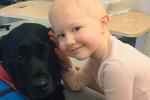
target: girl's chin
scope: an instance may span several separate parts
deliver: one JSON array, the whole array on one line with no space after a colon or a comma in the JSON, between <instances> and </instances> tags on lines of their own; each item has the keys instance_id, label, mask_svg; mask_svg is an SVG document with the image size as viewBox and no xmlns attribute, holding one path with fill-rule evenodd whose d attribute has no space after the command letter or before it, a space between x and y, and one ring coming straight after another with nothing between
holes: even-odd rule
<instances>
[{"instance_id":1,"label":"girl's chin","mask_svg":"<svg viewBox=\"0 0 150 100\"><path fill-rule=\"evenodd\" d=\"M82 61L80 60L84 60L88 58L90 56L80 56L76 55L72 55L70 56L76 59Z\"/></svg>"}]
</instances>

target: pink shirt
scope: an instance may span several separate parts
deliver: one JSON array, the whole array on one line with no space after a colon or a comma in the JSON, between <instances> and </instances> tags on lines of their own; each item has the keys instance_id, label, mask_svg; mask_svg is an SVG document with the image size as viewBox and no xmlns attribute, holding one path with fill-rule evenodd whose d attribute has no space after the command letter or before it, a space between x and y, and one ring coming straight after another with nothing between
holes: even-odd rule
<instances>
[{"instance_id":1,"label":"pink shirt","mask_svg":"<svg viewBox=\"0 0 150 100\"><path fill-rule=\"evenodd\" d=\"M73 68L68 71L63 77L66 84L70 89L74 90L78 90L90 84L93 87L98 91L105 94L106 100L150 100L150 58L147 57L141 53L131 46L122 42L115 38L116 37L111 36L110 38L111 48L108 54L100 66L95 64L90 58L89 60L85 66L81 68L78 72Z\"/></svg>"}]
</instances>

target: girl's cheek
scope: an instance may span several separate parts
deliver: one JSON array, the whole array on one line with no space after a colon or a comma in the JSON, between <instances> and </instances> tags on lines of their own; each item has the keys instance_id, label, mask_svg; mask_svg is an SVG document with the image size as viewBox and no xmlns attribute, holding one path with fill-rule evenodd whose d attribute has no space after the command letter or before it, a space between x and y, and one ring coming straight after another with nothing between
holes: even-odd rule
<instances>
[{"instance_id":1,"label":"girl's cheek","mask_svg":"<svg viewBox=\"0 0 150 100\"><path fill-rule=\"evenodd\" d=\"M83 43L86 41L90 41L91 40L87 38L90 38L86 35L82 34L81 35L77 37L77 41Z\"/></svg>"}]
</instances>

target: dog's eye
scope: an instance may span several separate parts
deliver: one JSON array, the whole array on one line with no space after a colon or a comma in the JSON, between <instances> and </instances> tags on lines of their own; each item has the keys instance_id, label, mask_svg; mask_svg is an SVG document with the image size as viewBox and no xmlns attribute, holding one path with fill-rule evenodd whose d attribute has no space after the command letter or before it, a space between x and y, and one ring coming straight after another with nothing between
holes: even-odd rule
<instances>
[{"instance_id":1,"label":"dog's eye","mask_svg":"<svg viewBox=\"0 0 150 100\"><path fill-rule=\"evenodd\" d=\"M18 59L22 59L24 57L20 56L15 57Z\"/></svg>"},{"instance_id":2,"label":"dog's eye","mask_svg":"<svg viewBox=\"0 0 150 100\"><path fill-rule=\"evenodd\" d=\"M23 62L27 61L27 58L25 56L21 55L17 55L16 58L16 60L23 63Z\"/></svg>"},{"instance_id":3,"label":"dog's eye","mask_svg":"<svg viewBox=\"0 0 150 100\"><path fill-rule=\"evenodd\" d=\"M17 61L18 60L22 60L23 58L23 56L19 55L20 56L16 56Z\"/></svg>"}]
</instances>

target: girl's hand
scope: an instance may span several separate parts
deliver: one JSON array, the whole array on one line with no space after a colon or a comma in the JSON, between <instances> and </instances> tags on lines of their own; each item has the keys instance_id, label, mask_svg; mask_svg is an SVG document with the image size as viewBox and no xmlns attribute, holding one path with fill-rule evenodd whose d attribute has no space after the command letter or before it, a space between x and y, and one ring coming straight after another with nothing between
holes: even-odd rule
<instances>
[{"instance_id":1,"label":"girl's hand","mask_svg":"<svg viewBox=\"0 0 150 100\"><path fill-rule=\"evenodd\" d=\"M60 63L62 67L62 75L66 73L70 67L71 68L72 68L72 64L70 59L66 54L66 53L62 51L59 47L59 41L56 35L57 34L52 33L54 32L49 32L48 35L50 36L50 40L51 40L55 43L57 48L54 49L56 54L58 57L60 61Z\"/></svg>"},{"instance_id":2,"label":"girl's hand","mask_svg":"<svg viewBox=\"0 0 150 100\"><path fill-rule=\"evenodd\" d=\"M55 44L58 49L59 47L59 42L58 38L54 32L51 31L47 34L50 36L50 40L52 40Z\"/></svg>"}]
</instances>

